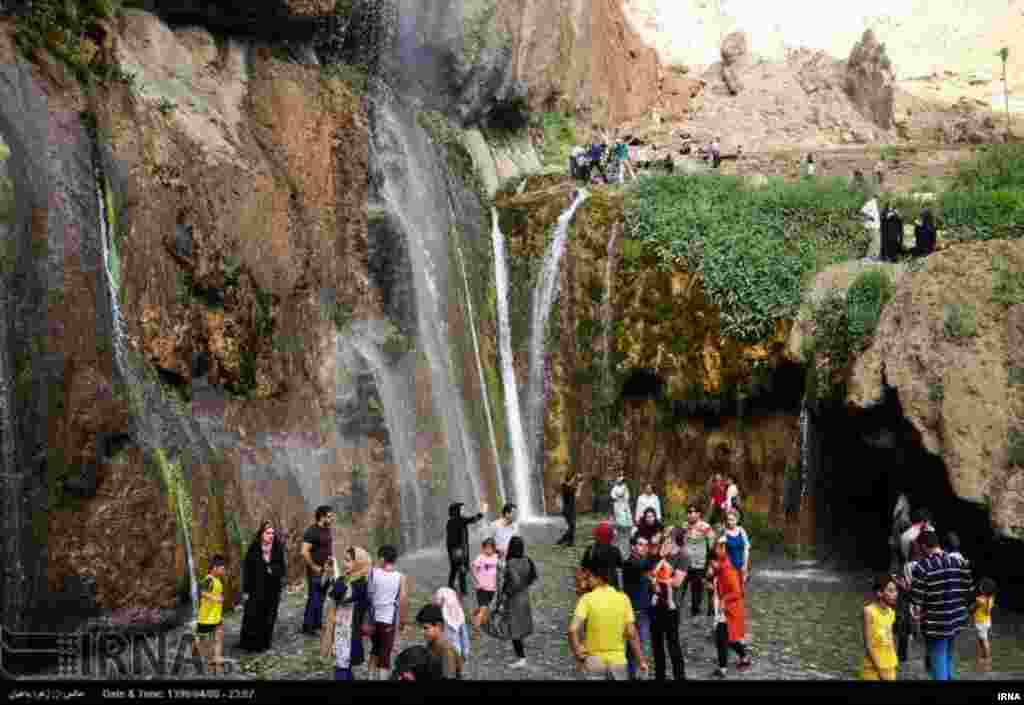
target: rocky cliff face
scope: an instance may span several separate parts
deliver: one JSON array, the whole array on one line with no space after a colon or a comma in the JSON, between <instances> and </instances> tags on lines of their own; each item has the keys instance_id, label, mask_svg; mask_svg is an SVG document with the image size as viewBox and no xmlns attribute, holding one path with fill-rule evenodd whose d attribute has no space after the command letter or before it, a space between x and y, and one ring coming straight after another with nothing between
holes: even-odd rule
<instances>
[{"instance_id":1,"label":"rocky cliff face","mask_svg":"<svg viewBox=\"0 0 1024 705\"><path fill-rule=\"evenodd\" d=\"M753 507L781 524L785 521L785 492L800 451L796 442L800 375L793 384L792 371L771 372L785 366L782 355L788 327L782 323L772 339L746 345L722 336L717 308L707 302L699 283L685 270L665 271L628 236L625 226L623 194L602 190L593 194L577 213L561 272L561 292L550 335L548 412L544 437L545 479L548 507L556 506L559 481L568 470L582 467L595 484L584 489L584 505L589 503L592 491L606 492L605 481L621 468L638 487L648 480L672 496L674 507L700 498L713 471L736 471ZM513 289L510 295L514 339L527 340L531 275L543 253L553 224L570 199L571 187L556 177L529 180L524 194L499 199L502 229L507 234Z\"/></svg>"},{"instance_id":2,"label":"rocky cliff face","mask_svg":"<svg viewBox=\"0 0 1024 705\"><path fill-rule=\"evenodd\" d=\"M1017 242L993 242L963 246L930 256L923 270L903 279L892 302L886 307L872 346L858 359L852 373L848 404L861 411L878 406L888 390L897 395L904 416L920 436L920 443L929 454L942 458L953 491L959 498L988 508L993 528L1002 535L1019 539L1024 535L1020 520L1024 513L1021 426L1024 411L1021 384L1021 305L1006 295L1015 273L1024 270L1024 248Z\"/></svg>"},{"instance_id":3,"label":"rocky cliff face","mask_svg":"<svg viewBox=\"0 0 1024 705\"><path fill-rule=\"evenodd\" d=\"M352 315L379 316L380 304L367 264L366 197L368 128L359 99L349 85L314 68L280 60L248 40L218 40L201 29L171 30L153 15L128 10L107 32L118 63L135 74L133 85L109 81L88 95L58 61L40 53L34 66L16 54L7 23L0 39L5 66L0 131L12 150L8 169L14 184L15 218L4 244L13 267L5 274L44 309L32 316L22 303L12 331L27 341L4 346L17 362L6 372L21 388L13 415L23 423L14 460L31 470L5 498L26 502L49 483L49 513L40 498L11 532L24 581L33 580L31 537L49 537L49 587L53 594L82 585L104 609L175 606L186 571L182 522L190 532L198 571L214 552L229 554L235 567L254 522L266 517L277 523L296 556L302 530L310 523L309 503L334 496L350 513L341 535L387 525L374 512L390 513L393 471L381 418L358 433L362 443L343 442L334 424L338 381L348 374L335 363L337 327ZM19 604L47 605L41 585L34 591L5 591L5 623ZM348 385L365 390L369 372L354 370ZM229 604L239 588L237 569L228 580ZM184 518L174 499L186 487ZM118 311L125 327L121 338L112 311ZM366 394L354 401L365 410Z\"/></svg>"},{"instance_id":4,"label":"rocky cliff face","mask_svg":"<svg viewBox=\"0 0 1024 705\"><path fill-rule=\"evenodd\" d=\"M690 97L699 92L699 84L671 74L659 59L656 51L644 42L626 19L620 0L558 0L554 3L540 0L514 0L501 5L500 13L513 32L516 76L528 90L530 104L537 110L563 110L579 114L584 124L593 123L604 127L629 122L655 113L685 116Z\"/></svg>"}]
</instances>

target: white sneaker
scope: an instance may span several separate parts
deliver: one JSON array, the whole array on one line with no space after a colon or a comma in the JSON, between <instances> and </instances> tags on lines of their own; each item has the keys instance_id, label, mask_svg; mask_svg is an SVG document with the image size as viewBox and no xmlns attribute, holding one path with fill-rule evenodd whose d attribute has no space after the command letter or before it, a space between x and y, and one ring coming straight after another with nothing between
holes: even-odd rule
<instances>
[{"instance_id":1,"label":"white sneaker","mask_svg":"<svg viewBox=\"0 0 1024 705\"><path fill-rule=\"evenodd\" d=\"M509 667L513 669L520 669L526 667L526 658L522 658L512 663Z\"/></svg>"}]
</instances>

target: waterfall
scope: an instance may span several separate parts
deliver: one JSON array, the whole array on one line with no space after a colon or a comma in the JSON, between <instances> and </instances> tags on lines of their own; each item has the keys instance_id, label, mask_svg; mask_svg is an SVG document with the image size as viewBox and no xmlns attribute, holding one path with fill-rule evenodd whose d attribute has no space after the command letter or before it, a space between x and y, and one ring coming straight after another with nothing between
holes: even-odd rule
<instances>
[{"instance_id":1,"label":"waterfall","mask_svg":"<svg viewBox=\"0 0 1024 705\"><path fill-rule=\"evenodd\" d=\"M486 418L497 478L498 494L501 501L506 501L506 495L500 458L497 447L496 435L492 418L488 388L481 358L476 328L476 321L472 302L472 298L465 266L463 253L460 245L457 241L455 245L463 280L469 316L469 323L483 399Z\"/></svg>"},{"instance_id":2,"label":"waterfall","mask_svg":"<svg viewBox=\"0 0 1024 705\"><path fill-rule=\"evenodd\" d=\"M424 526L430 512L423 499L422 485L418 478L415 451L416 420L415 415L416 403L410 376L390 369L378 347L386 338L386 334L374 336L371 330L354 333L350 342L352 347L368 365L374 378L383 408L393 461L399 472L399 492L401 507L400 521L402 544L406 549L425 545ZM345 342L339 338L339 346Z\"/></svg>"},{"instance_id":3,"label":"waterfall","mask_svg":"<svg viewBox=\"0 0 1024 705\"><path fill-rule=\"evenodd\" d=\"M179 520L182 527L185 543L187 564L189 573L190 583L190 596L192 608L192 616L194 622L198 619L199 595L190 536L190 528L185 521L186 515L184 509L183 499L184 485L177 487L178 510Z\"/></svg>"},{"instance_id":4,"label":"waterfall","mask_svg":"<svg viewBox=\"0 0 1024 705\"><path fill-rule=\"evenodd\" d=\"M558 293L560 262L565 250L569 225L576 211L589 195L585 189L580 189L572 203L560 216L556 225L554 237L545 255L534 293L532 311L528 386L527 391L527 418L531 456L539 471L543 464L542 449L544 409L546 398L545 390L546 334L551 308ZM543 505L544 495L543 489L540 493ZM538 483L542 485L542 479L538 477Z\"/></svg>"},{"instance_id":5,"label":"waterfall","mask_svg":"<svg viewBox=\"0 0 1024 705\"><path fill-rule=\"evenodd\" d=\"M382 97L373 103L373 126L372 159L377 176L374 180L392 222L405 237L411 265L418 327L418 346L425 353L431 373L431 389L435 410L442 422L448 453L450 499L478 507L483 497L475 448L470 435L461 392L454 370L447 314L448 289L447 284L451 225L447 209L439 206L447 202L446 181L426 131L416 123L414 110Z\"/></svg>"},{"instance_id":6,"label":"waterfall","mask_svg":"<svg viewBox=\"0 0 1024 705\"><path fill-rule=\"evenodd\" d=\"M807 482L811 458L810 455L811 450L810 435L810 413L806 398L801 403L800 424L800 489L798 507L803 508L803 502L807 489Z\"/></svg>"},{"instance_id":7,"label":"waterfall","mask_svg":"<svg viewBox=\"0 0 1024 705\"><path fill-rule=\"evenodd\" d=\"M492 234L495 264L496 293L499 323L499 339L503 387L509 437L513 458L513 478L516 498L521 518L533 518L532 494L529 490L530 474L529 457L527 452L516 378L513 364L508 299L508 277L503 235L500 229L497 211L492 206Z\"/></svg>"},{"instance_id":8,"label":"waterfall","mask_svg":"<svg viewBox=\"0 0 1024 705\"><path fill-rule=\"evenodd\" d=\"M603 353L603 391L606 396L606 401L611 401L611 383L610 356L612 341L611 331L612 325L613 285L613 278L615 262L615 244L619 229L613 225L607 248L607 260L605 276L605 297L602 308L602 316L604 340Z\"/></svg>"}]
</instances>

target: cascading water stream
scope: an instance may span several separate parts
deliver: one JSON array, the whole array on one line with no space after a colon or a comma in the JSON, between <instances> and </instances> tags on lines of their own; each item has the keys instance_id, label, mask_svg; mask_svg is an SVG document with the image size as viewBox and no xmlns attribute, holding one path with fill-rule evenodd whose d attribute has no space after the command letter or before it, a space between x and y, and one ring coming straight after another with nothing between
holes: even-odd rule
<instances>
[{"instance_id":1,"label":"cascading water stream","mask_svg":"<svg viewBox=\"0 0 1024 705\"><path fill-rule=\"evenodd\" d=\"M496 293L499 323L499 342L503 388L509 437L513 459L512 475L520 517L529 518L533 516L532 495L529 490L530 468L512 354L510 321L508 301L508 277L503 234L500 229L497 211L492 206L492 237L494 250Z\"/></svg>"},{"instance_id":2,"label":"cascading water stream","mask_svg":"<svg viewBox=\"0 0 1024 705\"><path fill-rule=\"evenodd\" d=\"M419 345L425 354L431 371L431 389L436 413L441 418L448 451L450 499L478 506L482 500L475 446L469 432L462 395L454 371L445 306L447 302L447 274L441 265L448 262L449 233L451 229L446 210L437 206L446 202L445 181L429 138L423 128L417 124L412 110L382 98L374 103L374 127L373 160L380 176L378 193L392 219L405 237L411 262L418 323Z\"/></svg>"},{"instance_id":3,"label":"cascading water stream","mask_svg":"<svg viewBox=\"0 0 1024 705\"><path fill-rule=\"evenodd\" d=\"M801 403L800 423L800 488L798 508L803 506L803 502L807 489L807 481L810 463L810 411L805 398Z\"/></svg>"},{"instance_id":4,"label":"cascading water stream","mask_svg":"<svg viewBox=\"0 0 1024 705\"><path fill-rule=\"evenodd\" d=\"M374 378L383 409L391 447L392 460L399 470L399 491L401 506L400 523L403 547L420 547L424 545L424 520L427 509L424 503L421 484L417 475L415 452L415 420L412 416L416 407L414 398L406 376L390 370L376 342L365 334L354 334L350 344L368 365Z\"/></svg>"},{"instance_id":5,"label":"cascading water stream","mask_svg":"<svg viewBox=\"0 0 1024 705\"><path fill-rule=\"evenodd\" d=\"M112 326L112 344L117 370L127 370L127 363L124 357L124 324L119 305L118 292L119 278L117 273L119 266L116 260L116 247L106 200L106 181L98 155L94 155L93 166L94 181L96 189L100 219L100 238L105 278L110 305ZM192 528L186 524L186 514L184 510L182 493L185 488L179 487L177 493L178 501L177 514L184 538L189 579L192 621L198 619L199 594L190 534Z\"/></svg>"},{"instance_id":6,"label":"cascading water stream","mask_svg":"<svg viewBox=\"0 0 1024 705\"><path fill-rule=\"evenodd\" d=\"M542 446L544 407L546 399L544 379L546 363L546 333L551 309L558 292L560 280L560 263L566 247L569 225L577 210L590 195L585 189L580 189L569 208L561 214L556 225L554 237L546 253L534 293L531 323L529 370L527 393L527 419L532 462L542 465ZM542 506L544 499L544 492L540 491ZM537 477L537 483L542 487L542 479Z\"/></svg>"},{"instance_id":7,"label":"cascading water stream","mask_svg":"<svg viewBox=\"0 0 1024 705\"><path fill-rule=\"evenodd\" d=\"M496 435L492 418L488 388L482 362L476 329L475 316L473 308L472 298L461 247L457 241L455 245L463 280L469 316L469 323L484 404L485 413L494 460L497 478L498 494L502 502L506 501L506 495L500 458L497 447Z\"/></svg>"}]
</instances>

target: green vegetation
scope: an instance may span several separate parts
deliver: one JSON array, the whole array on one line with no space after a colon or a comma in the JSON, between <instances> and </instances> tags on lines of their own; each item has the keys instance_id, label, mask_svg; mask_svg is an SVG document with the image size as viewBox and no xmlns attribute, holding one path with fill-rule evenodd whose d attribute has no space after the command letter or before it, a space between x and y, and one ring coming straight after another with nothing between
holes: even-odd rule
<instances>
[{"instance_id":1,"label":"green vegetation","mask_svg":"<svg viewBox=\"0 0 1024 705\"><path fill-rule=\"evenodd\" d=\"M1008 448L1008 463L1013 466L1024 468L1024 431L1018 428L1014 428L1009 431Z\"/></svg>"},{"instance_id":2,"label":"green vegetation","mask_svg":"<svg viewBox=\"0 0 1024 705\"><path fill-rule=\"evenodd\" d=\"M1024 431L1019 428L1011 428L1010 433L1009 458L1010 464L1019 467L1024 467Z\"/></svg>"},{"instance_id":3,"label":"green vegetation","mask_svg":"<svg viewBox=\"0 0 1024 705\"><path fill-rule=\"evenodd\" d=\"M940 218L947 230L947 238L959 240L983 240L1017 238L1024 237L1024 144L1004 144L983 148L976 159L961 165L950 189L939 197Z\"/></svg>"},{"instance_id":4,"label":"green vegetation","mask_svg":"<svg viewBox=\"0 0 1024 705\"><path fill-rule=\"evenodd\" d=\"M854 352L859 352L867 347L878 325L883 307L892 297L895 287L887 271L881 268L874 268L859 275L847 292L846 303L849 340Z\"/></svg>"},{"instance_id":5,"label":"green vegetation","mask_svg":"<svg viewBox=\"0 0 1024 705\"><path fill-rule=\"evenodd\" d=\"M479 63L483 50L493 43L500 35L495 21L498 4L495 0L471 0L464 10L463 57L468 66ZM507 36L504 40L507 44L511 39Z\"/></svg>"},{"instance_id":6,"label":"green vegetation","mask_svg":"<svg viewBox=\"0 0 1024 705\"><path fill-rule=\"evenodd\" d=\"M838 291L832 290L814 311L814 338L805 343L804 358L807 362L806 394L810 402L826 402L842 400L845 396L845 372L851 361L854 347L850 335L846 301Z\"/></svg>"},{"instance_id":7,"label":"green vegetation","mask_svg":"<svg viewBox=\"0 0 1024 705\"><path fill-rule=\"evenodd\" d=\"M783 551L785 547L785 535L784 528L778 522L773 520L770 514L749 510L742 513L742 525L750 537L752 547L756 547L756 550L771 553L778 553Z\"/></svg>"},{"instance_id":8,"label":"green vegetation","mask_svg":"<svg viewBox=\"0 0 1024 705\"><path fill-rule=\"evenodd\" d=\"M38 50L48 51L65 63L81 82L86 83L93 79L122 81L131 84L135 78L131 75L124 73L118 65L106 62L90 36L102 36L101 22L115 17L121 6L121 0L34 0L24 15L19 18L15 35L16 44L25 56L29 58Z\"/></svg>"},{"instance_id":9,"label":"green vegetation","mask_svg":"<svg viewBox=\"0 0 1024 705\"><path fill-rule=\"evenodd\" d=\"M933 382L929 384L929 401L933 403L942 403L944 396L944 386L942 382Z\"/></svg>"},{"instance_id":10,"label":"green vegetation","mask_svg":"<svg viewBox=\"0 0 1024 705\"><path fill-rule=\"evenodd\" d=\"M166 97L162 97L158 104L157 108L160 113L166 117L169 117L177 107L175 102L170 100Z\"/></svg>"},{"instance_id":11,"label":"green vegetation","mask_svg":"<svg viewBox=\"0 0 1024 705\"><path fill-rule=\"evenodd\" d=\"M424 111L417 114L417 120L421 127L430 134L435 144L444 151L445 160L451 172L468 187L479 195L482 202L486 202L483 185L473 161L472 156L463 143L461 130L450 122L446 116L436 111Z\"/></svg>"},{"instance_id":12,"label":"green vegetation","mask_svg":"<svg viewBox=\"0 0 1024 705\"><path fill-rule=\"evenodd\" d=\"M0 223L11 223L15 214L15 199L13 183L7 177L0 177Z\"/></svg>"},{"instance_id":13,"label":"green vegetation","mask_svg":"<svg viewBox=\"0 0 1024 705\"><path fill-rule=\"evenodd\" d=\"M1010 368L1008 375L1009 384L1013 386L1024 386L1024 367L1019 367L1015 366Z\"/></svg>"},{"instance_id":14,"label":"green vegetation","mask_svg":"<svg viewBox=\"0 0 1024 705\"><path fill-rule=\"evenodd\" d=\"M324 69L324 73L327 78L332 78L340 80L348 86L358 96L365 94L368 88L369 78L367 70L363 67L355 65L340 63L330 63Z\"/></svg>"},{"instance_id":15,"label":"green vegetation","mask_svg":"<svg viewBox=\"0 0 1024 705\"><path fill-rule=\"evenodd\" d=\"M543 141L541 157L544 164L564 167L568 162L572 147L577 143L577 139L575 119L560 112L546 112L533 119L533 126L543 131Z\"/></svg>"},{"instance_id":16,"label":"green vegetation","mask_svg":"<svg viewBox=\"0 0 1024 705\"><path fill-rule=\"evenodd\" d=\"M1011 264L1004 258L998 258L992 263L996 273L996 281L993 292L993 302L1008 308L1020 304L1024 303L1024 271L1018 271L1013 269Z\"/></svg>"},{"instance_id":17,"label":"green vegetation","mask_svg":"<svg viewBox=\"0 0 1024 705\"><path fill-rule=\"evenodd\" d=\"M977 335L977 323L976 310L972 304L952 304L947 306L944 324L945 334L949 339L962 342Z\"/></svg>"},{"instance_id":18,"label":"green vegetation","mask_svg":"<svg viewBox=\"0 0 1024 705\"><path fill-rule=\"evenodd\" d=\"M656 176L638 181L627 202L627 215L636 238L648 244L666 267L681 263L701 276L707 297L720 308L724 334L740 340L759 340L771 333L777 320L795 317L801 303L804 284L824 266L864 255L867 243L859 212L866 196L842 179L818 179L789 183L776 178L760 189L749 188L741 178L726 176L689 176Z\"/></svg>"}]
</instances>

